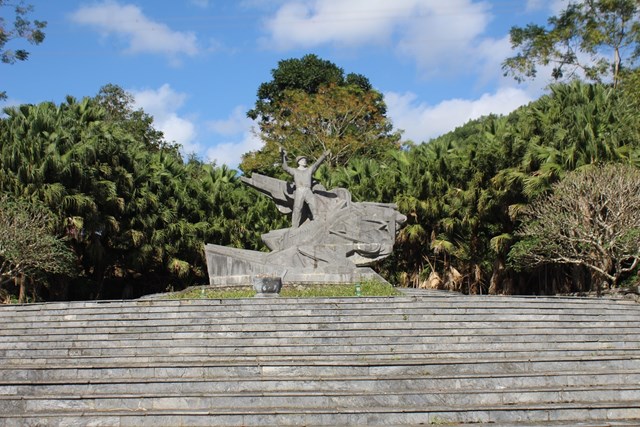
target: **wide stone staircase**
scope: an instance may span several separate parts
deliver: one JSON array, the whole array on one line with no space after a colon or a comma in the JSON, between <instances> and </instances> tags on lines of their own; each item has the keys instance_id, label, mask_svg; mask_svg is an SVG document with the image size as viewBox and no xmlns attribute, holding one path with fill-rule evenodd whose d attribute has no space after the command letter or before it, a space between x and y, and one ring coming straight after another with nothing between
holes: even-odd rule
<instances>
[{"instance_id":1,"label":"wide stone staircase","mask_svg":"<svg viewBox=\"0 0 640 427\"><path fill-rule=\"evenodd\" d=\"M0 426L84 426L405 425L585 426L640 425L640 305L631 301L604 299L468 296L446 293L412 291L400 297L307 299L261 298L227 300L149 300L34 304L0 306Z\"/></svg>"}]
</instances>

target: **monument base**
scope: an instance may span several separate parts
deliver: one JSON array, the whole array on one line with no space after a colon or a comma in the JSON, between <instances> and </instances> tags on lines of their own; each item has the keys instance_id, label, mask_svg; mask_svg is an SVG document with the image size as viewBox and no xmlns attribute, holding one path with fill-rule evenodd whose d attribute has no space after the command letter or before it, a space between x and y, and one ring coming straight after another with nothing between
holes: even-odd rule
<instances>
[{"instance_id":1,"label":"monument base","mask_svg":"<svg viewBox=\"0 0 640 427\"><path fill-rule=\"evenodd\" d=\"M270 253L225 247L211 244L206 244L205 249L210 285L223 288L252 286L254 276L269 275L280 277L283 284L330 284L355 283L367 280L386 282L383 278L370 268L344 265L319 264L315 266L295 266L279 264Z\"/></svg>"}]
</instances>

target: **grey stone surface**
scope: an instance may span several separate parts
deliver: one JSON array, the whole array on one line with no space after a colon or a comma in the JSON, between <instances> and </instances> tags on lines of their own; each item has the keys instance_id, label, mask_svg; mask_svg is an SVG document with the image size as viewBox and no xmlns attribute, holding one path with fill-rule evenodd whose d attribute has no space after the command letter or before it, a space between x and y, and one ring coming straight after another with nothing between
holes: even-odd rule
<instances>
[{"instance_id":1,"label":"grey stone surface","mask_svg":"<svg viewBox=\"0 0 640 427\"><path fill-rule=\"evenodd\" d=\"M310 168L289 168L284 161L283 166L294 178L295 184L254 173L250 178L242 177L243 182L271 198L282 213L294 212L292 228L274 230L263 235L262 239L271 252L263 252L232 248L211 244L205 244L205 253L211 286L250 285L252 276L263 274L279 275L285 283L352 283L369 279L382 279L367 266L391 254L399 227L406 221L406 217L398 212L396 206L391 204L352 201L348 190L340 188L327 191L321 185L312 183L312 174L317 162Z\"/></svg>"},{"instance_id":2,"label":"grey stone surface","mask_svg":"<svg viewBox=\"0 0 640 427\"><path fill-rule=\"evenodd\" d=\"M640 307L617 301L559 298L472 297L417 292L396 298L338 298L309 300L281 298L181 301L130 301L0 306L0 426L34 425L401 425L487 422L492 426L539 425L587 426L640 425Z\"/></svg>"}]
</instances>

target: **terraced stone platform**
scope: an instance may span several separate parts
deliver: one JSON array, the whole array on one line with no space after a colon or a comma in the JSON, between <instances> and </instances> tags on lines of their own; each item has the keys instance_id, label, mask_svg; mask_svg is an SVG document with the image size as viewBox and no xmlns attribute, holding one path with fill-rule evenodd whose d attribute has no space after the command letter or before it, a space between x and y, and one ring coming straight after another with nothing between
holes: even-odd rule
<instances>
[{"instance_id":1,"label":"terraced stone platform","mask_svg":"<svg viewBox=\"0 0 640 427\"><path fill-rule=\"evenodd\" d=\"M640 305L634 302L602 299L466 296L454 294L415 291L401 297L306 299L274 298L219 300L77 302L0 306L0 426L85 426L334 425L411 425L578 426L640 425Z\"/></svg>"}]
</instances>

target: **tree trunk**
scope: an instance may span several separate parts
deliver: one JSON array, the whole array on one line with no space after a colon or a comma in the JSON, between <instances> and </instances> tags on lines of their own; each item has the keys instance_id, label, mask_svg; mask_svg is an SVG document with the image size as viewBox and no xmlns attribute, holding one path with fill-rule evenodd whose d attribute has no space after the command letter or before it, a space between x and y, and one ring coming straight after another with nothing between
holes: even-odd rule
<instances>
[{"instance_id":1,"label":"tree trunk","mask_svg":"<svg viewBox=\"0 0 640 427\"><path fill-rule=\"evenodd\" d=\"M22 304L26 302L26 283L25 276L23 275L19 275L14 279L15 281L16 286L19 286L19 294L18 303Z\"/></svg>"},{"instance_id":2,"label":"tree trunk","mask_svg":"<svg viewBox=\"0 0 640 427\"><path fill-rule=\"evenodd\" d=\"M497 295L500 291L501 284L504 274L505 267L505 263L502 257L498 257L494 263L493 268L492 276L491 276L489 288L488 293L491 295Z\"/></svg>"},{"instance_id":3,"label":"tree trunk","mask_svg":"<svg viewBox=\"0 0 640 427\"><path fill-rule=\"evenodd\" d=\"M617 47L614 50L614 58L613 85L616 89L619 85L619 81L620 65L621 62L619 50Z\"/></svg>"}]
</instances>

